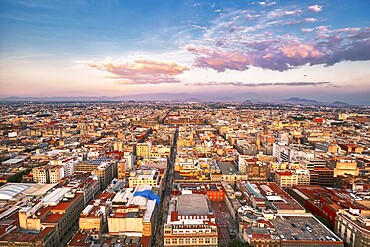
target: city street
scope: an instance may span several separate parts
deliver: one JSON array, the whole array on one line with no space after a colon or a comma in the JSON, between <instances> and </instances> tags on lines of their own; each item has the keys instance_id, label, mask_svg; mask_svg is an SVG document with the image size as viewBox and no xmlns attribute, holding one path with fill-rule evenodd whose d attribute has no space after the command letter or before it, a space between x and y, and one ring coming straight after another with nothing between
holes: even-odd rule
<instances>
[{"instance_id":1,"label":"city street","mask_svg":"<svg viewBox=\"0 0 370 247\"><path fill-rule=\"evenodd\" d=\"M228 246L228 245L233 239L230 235L229 229L237 230L234 228L236 228L235 224L232 224L233 220L231 216L225 203L225 202L221 201L223 202L211 202L215 214L216 220L216 222L218 226L218 230L219 240L220 246Z\"/></svg>"},{"instance_id":2,"label":"city street","mask_svg":"<svg viewBox=\"0 0 370 247\"><path fill-rule=\"evenodd\" d=\"M168 162L165 178L160 207L158 213L158 217L156 222L156 226L154 235L152 239L152 246L162 246L163 244L163 237L164 225L166 221L168 212L168 207L171 193L172 189L173 177L174 164L176 157L176 151L178 132L178 128L177 128L175 133L173 147L172 145L171 152L171 156Z\"/></svg>"}]
</instances>

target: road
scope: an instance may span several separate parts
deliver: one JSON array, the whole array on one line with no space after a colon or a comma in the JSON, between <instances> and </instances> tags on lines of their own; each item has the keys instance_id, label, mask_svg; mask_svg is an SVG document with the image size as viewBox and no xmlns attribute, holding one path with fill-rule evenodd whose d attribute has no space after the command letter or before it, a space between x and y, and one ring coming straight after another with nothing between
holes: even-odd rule
<instances>
[{"instance_id":1,"label":"road","mask_svg":"<svg viewBox=\"0 0 370 247\"><path fill-rule=\"evenodd\" d=\"M231 223L233 220L226 205L224 201L220 202L211 202L216 218L216 222L218 227L218 231L220 246L228 246L231 241L232 241L232 237L230 236L229 229L236 229L236 226L233 226Z\"/></svg>"},{"instance_id":2,"label":"road","mask_svg":"<svg viewBox=\"0 0 370 247\"><path fill-rule=\"evenodd\" d=\"M161 203L158 212L158 217L156 222L156 226L151 246L163 246L163 239L164 225L166 221L168 212L168 208L171 194L172 190L173 179L174 165L176 158L178 132L178 128L176 128L173 145L171 149L171 156L168 161L163 188L161 199Z\"/></svg>"}]
</instances>

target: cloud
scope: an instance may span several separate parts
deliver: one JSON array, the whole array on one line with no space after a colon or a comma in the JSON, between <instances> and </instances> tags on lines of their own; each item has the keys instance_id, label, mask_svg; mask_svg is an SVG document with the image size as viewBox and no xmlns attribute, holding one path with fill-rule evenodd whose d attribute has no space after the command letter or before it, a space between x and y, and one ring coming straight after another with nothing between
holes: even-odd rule
<instances>
[{"instance_id":1,"label":"cloud","mask_svg":"<svg viewBox=\"0 0 370 247\"><path fill-rule=\"evenodd\" d=\"M304 21L309 22L315 22L318 20L315 18L305 18Z\"/></svg>"},{"instance_id":2,"label":"cloud","mask_svg":"<svg viewBox=\"0 0 370 247\"><path fill-rule=\"evenodd\" d=\"M193 67L207 68L222 72L229 70L244 71L254 67L276 71L284 71L297 68L306 65L320 65L330 66L343 61L363 61L370 60L370 27L349 27L338 29L332 29L328 26L319 25L314 28L313 24L322 20L311 17L301 17L311 11L289 6L269 11L241 10L226 13L216 19L213 26L209 26L207 30L199 40L195 40L185 48L195 55Z\"/></svg>"},{"instance_id":3,"label":"cloud","mask_svg":"<svg viewBox=\"0 0 370 247\"><path fill-rule=\"evenodd\" d=\"M223 52L215 50L199 49L190 46L186 49L196 54L202 54L207 56L201 56L196 59L195 66L202 68L212 68L218 71L218 72L222 72L228 69L242 71L247 70L252 61L247 58L244 54L236 52Z\"/></svg>"},{"instance_id":4,"label":"cloud","mask_svg":"<svg viewBox=\"0 0 370 247\"><path fill-rule=\"evenodd\" d=\"M313 45L296 42L290 42L280 43L276 41L270 41L262 42L258 41L256 42L249 42L248 46L251 51L234 51L226 52L215 49L208 49L192 47L188 47L188 50L198 55L195 61L194 66L201 68L211 68L219 72L223 72L227 69L232 70L243 71L247 70L251 66L272 70L283 71L309 63L311 58L320 58L322 55L320 51Z\"/></svg>"},{"instance_id":5,"label":"cloud","mask_svg":"<svg viewBox=\"0 0 370 247\"><path fill-rule=\"evenodd\" d=\"M301 28L302 32L306 32L307 33L312 32L315 30L312 28Z\"/></svg>"},{"instance_id":6,"label":"cloud","mask_svg":"<svg viewBox=\"0 0 370 247\"><path fill-rule=\"evenodd\" d=\"M236 82L238 81L230 82L222 82L210 81L212 82L202 83L189 83L184 85L199 86L226 86L228 85L240 87L258 87L279 86L288 86L293 87L312 86L329 86L336 87L330 82L270 82L254 83L248 82L250 83L242 82Z\"/></svg>"},{"instance_id":7,"label":"cloud","mask_svg":"<svg viewBox=\"0 0 370 247\"><path fill-rule=\"evenodd\" d=\"M141 59L136 59L132 62L121 63L103 62L99 63L95 62L82 62L92 68L97 69L102 71L106 71L112 74L112 76L108 78L116 79L119 83L126 84L149 84L172 83L180 83L181 81L174 76L181 74L190 68L180 65L174 62L160 61L156 61L143 58L139 58Z\"/></svg>"},{"instance_id":8,"label":"cloud","mask_svg":"<svg viewBox=\"0 0 370 247\"><path fill-rule=\"evenodd\" d=\"M312 11L317 13L322 11L322 6L316 4L316 5L309 6L308 9Z\"/></svg>"},{"instance_id":9,"label":"cloud","mask_svg":"<svg viewBox=\"0 0 370 247\"><path fill-rule=\"evenodd\" d=\"M265 1L261 1L257 3L261 6L272 6L276 4L276 2L272 1L274 2Z\"/></svg>"}]
</instances>

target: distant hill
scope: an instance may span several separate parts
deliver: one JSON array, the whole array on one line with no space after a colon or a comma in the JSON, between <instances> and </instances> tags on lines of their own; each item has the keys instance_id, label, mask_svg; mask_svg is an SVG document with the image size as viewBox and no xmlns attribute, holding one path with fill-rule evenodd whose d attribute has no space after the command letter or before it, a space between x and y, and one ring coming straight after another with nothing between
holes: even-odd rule
<instances>
[{"instance_id":1,"label":"distant hill","mask_svg":"<svg viewBox=\"0 0 370 247\"><path fill-rule=\"evenodd\" d=\"M281 100L284 102L288 103L305 104L324 104L321 102L319 102L315 100L299 98L297 97L292 97L292 98Z\"/></svg>"},{"instance_id":2,"label":"distant hill","mask_svg":"<svg viewBox=\"0 0 370 247\"><path fill-rule=\"evenodd\" d=\"M29 101L38 102L74 102L78 101L83 102L109 101L170 101L178 99L188 99L192 97L192 95L185 93L157 93L155 94L140 94L136 95L116 96L105 96L97 97L93 96L71 97L19 97L11 96L13 97L0 98L0 101L7 102L31 102Z\"/></svg>"},{"instance_id":3,"label":"distant hill","mask_svg":"<svg viewBox=\"0 0 370 247\"><path fill-rule=\"evenodd\" d=\"M336 102L331 103L332 105L341 106L348 106L350 105L344 102L338 101L334 101Z\"/></svg>"},{"instance_id":4,"label":"distant hill","mask_svg":"<svg viewBox=\"0 0 370 247\"><path fill-rule=\"evenodd\" d=\"M243 100L248 97L258 96L258 94L250 93L224 94L226 95L220 94L188 93L155 93L151 94L139 94L135 95L113 96L106 96L96 97L92 96L72 97L16 97L14 96L10 97L0 98L0 102L66 102L88 102L111 101L165 101L188 102L204 102L209 101L220 102L239 102Z\"/></svg>"},{"instance_id":5,"label":"distant hill","mask_svg":"<svg viewBox=\"0 0 370 247\"><path fill-rule=\"evenodd\" d=\"M281 100L271 99L266 100L265 96L256 93L248 92L231 93L227 92L217 93L207 93L199 92L197 93L163 93L141 94L132 95L112 96L93 96L71 97L21 97L13 96L0 98L0 102L119 102L124 101L128 102L145 101L191 102L242 102L245 104L292 104L315 105L320 105L344 107L350 105L340 101L336 101L332 103L326 102L320 102L315 100L296 97ZM370 103L365 102L361 105L370 105Z\"/></svg>"},{"instance_id":6,"label":"distant hill","mask_svg":"<svg viewBox=\"0 0 370 247\"><path fill-rule=\"evenodd\" d=\"M177 99L171 100L174 102L199 102L201 101L197 98L193 97L185 99Z\"/></svg>"}]
</instances>

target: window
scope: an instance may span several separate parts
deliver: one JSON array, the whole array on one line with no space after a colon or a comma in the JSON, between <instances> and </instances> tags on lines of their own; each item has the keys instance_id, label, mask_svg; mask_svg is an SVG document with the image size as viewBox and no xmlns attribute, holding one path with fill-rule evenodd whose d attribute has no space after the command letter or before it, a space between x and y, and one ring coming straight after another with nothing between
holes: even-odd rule
<instances>
[{"instance_id":1,"label":"window","mask_svg":"<svg viewBox=\"0 0 370 247\"><path fill-rule=\"evenodd\" d=\"M171 244L171 239L166 239L165 242L167 244Z\"/></svg>"}]
</instances>

